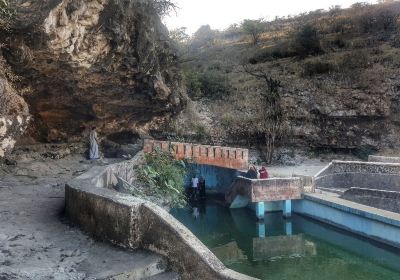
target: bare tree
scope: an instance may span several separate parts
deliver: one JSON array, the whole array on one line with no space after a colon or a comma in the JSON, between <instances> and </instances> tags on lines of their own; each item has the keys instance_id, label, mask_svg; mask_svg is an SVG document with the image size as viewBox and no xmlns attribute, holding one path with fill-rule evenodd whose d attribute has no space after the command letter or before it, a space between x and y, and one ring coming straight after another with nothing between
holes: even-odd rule
<instances>
[{"instance_id":1,"label":"bare tree","mask_svg":"<svg viewBox=\"0 0 400 280\"><path fill-rule=\"evenodd\" d=\"M243 64L244 72L265 82L265 89L261 93L261 104L263 113L261 127L264 132L266 149L264 155L267 162L271 164L275 148L276 141L282 134L283 123L285 115L283 111L281 102L282 100L281 89L281 82L273 77L262 69L251 69L247 66Z\"/></svg>"}]
</instances>

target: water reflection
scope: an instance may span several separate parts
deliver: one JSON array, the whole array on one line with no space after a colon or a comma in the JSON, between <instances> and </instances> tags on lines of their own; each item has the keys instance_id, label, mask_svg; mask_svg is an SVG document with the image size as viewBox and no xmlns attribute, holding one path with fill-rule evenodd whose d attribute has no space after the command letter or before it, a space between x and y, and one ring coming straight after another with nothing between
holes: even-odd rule
<instances>
[{"instance_id":1,"label":"water reflection","mask_svg":"<svg viewBox=\"0 0 400 280\"><path fill-rule=\"evenodd\" d=\"M329 280L334 279L351 280L355 279L364 280L377 280L400 279L400 256L398 250L380 245L317 222L295 215L290 220L282 219L282 213L267 213L263 222L258 222L254 217L254 213L245 209L230 209L213 202L197 203L186 209L173 209L171 213L194 233L225 265L237 271L263 279L320 279Z\"/></svg>"}]
</instances>

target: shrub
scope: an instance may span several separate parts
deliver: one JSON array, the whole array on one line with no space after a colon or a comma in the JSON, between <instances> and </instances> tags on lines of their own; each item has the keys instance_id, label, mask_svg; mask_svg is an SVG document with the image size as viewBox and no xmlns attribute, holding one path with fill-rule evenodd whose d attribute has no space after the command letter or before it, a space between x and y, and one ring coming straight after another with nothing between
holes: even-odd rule
<instances>
[{"instance_id":1,"label":"shrub","mask_svg":"<svg viewBox=\"0 0 400 280\"><path fill-rule=\"evenodd\" d=\"M229 92L229 87L227 86L228 82L226 78L222 75L215 72L209 71L205 73L197 72L190 72L186 73L185 77L187 89L190 96L195 96L200 93L204 96L218 98L225 94Z\"/></svg>"},{"instance_id":2,"label":"shrub","mask_svg":"<svg viewBox=\"0 0 400 280\"><path fill-rule=\"evenodd\" d=\"M316 28L309 24L302 27L294 36L292 44L292 48L295 53L300 57L304 57L308 55L317 55L323 52L317 30Z\"/></svg>"},{"instance_id":3,"label":"shrub","mask_svg":"<svg viewBox=\"0 0 400 280\"><path fill-rule=\"evenodd\" d=\"M197 140L201 141L205 139L207 137L207 133L206 128L202 125L195 125L195 129L196 135Z\"/></svg>"},{"instance_id":4,"label":"shrub","mask_svg":"<svg viewBox=\"0 0 400 280\"><path fill-rule=\"evenodd\" d=\"M264 49L257 53L252 57L249 59L249 63L252 64L262 63L268 61L270 61L276 59L286 58L296 56L296 52L295 54L290 48L290 46L288 42L282 42L271 48Z\"/></svg>"},{"instance_id":5,"label":"shrub","mask_svg":"<svg viewBox=\"0 0 400 280\"><path fill-rule=\"evenodd\" d=\"M303 64L303 71L302 75L310 77L319 74L325 74L336 70L336 66L333 64L327 61L326 62L319 60L311 60L313 61L308 61Z\"/></svg>"},{"instance_id":6,"label":"shrub","mask_svg":"<svg viewBox=\"0 0 400 280\"><path fill-rule=\"evenodd\" d=\"M363 160L368 160L369 155L371 155L377 152L377 150L376 148L369 145L361 145L360 147L353 150L352 151L353 154L359 158Z\"/></svg>"},{"instance_id":7,"label":"shrub","mask_svg":"<svg viewBox=\"0 0 400 280\"><path fill-rule=\"evenodd\" d=\"M368 67L369 65L369 57L368 53L364 50L360 50L356 51L352 51L347 53L341 57L338 62L338 66L339 70L343 72L350 71L358 69L364 69Z\"/></svg>"},{"instance_id":8,"label":"shrub","mask_svg":"<svg viewBox=\"0 0 400 280\"><path fill-rule=\"evenodd\" d=\"M341 37L340 36L336 36L334 40L333 39L332 44L335 48L336 47L340 49L345 48L347 46L347 42Z\"/></svg>"},{"instance_id":9,"label":"shrub","mask_svg":"<svg viewBox=\"0 0 400 280\"><path fill-rule=\"evenodd\" d=\"M167 199L173 206L184 206L186 202L184 182L187 171L186 163L184 161L176 159L172 151L172 146L170 146L169 151L165 152L158 148L151 153L145 155L145 165L139 167L138 174L138 179L148 187L151 195L161 198Z\"/></svg>"}]
</instances>

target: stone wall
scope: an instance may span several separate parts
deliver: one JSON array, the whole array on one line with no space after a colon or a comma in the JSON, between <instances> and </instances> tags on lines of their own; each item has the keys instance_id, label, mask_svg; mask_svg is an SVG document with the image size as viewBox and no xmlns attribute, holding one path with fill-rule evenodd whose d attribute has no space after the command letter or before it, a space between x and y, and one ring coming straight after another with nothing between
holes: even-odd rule
<instances>
[{"instance_id":1,"label":"stone wall","mask_svg":"<svg viewBox=\"0 0 400 280\"><path fill-rule=\"evenodd\" d=\"M400 193L398 192L388 191L376 190L361 188L351 188L345 191L341 196L341 198L351 201L377 208L382 209L393 212L400 213Z\"/></svg>"},{"instance_id":2,"label":"stone wall","mask_svg":"<svg viewBox=\"0 0 400 280\"><path fill-rule=\"evenodd\" d=\"M393 157L379 156L375 156L371 155L368 157L368 161L371 162L377 162L394 163L400 163L400 157Z\"/></svg>"},{"instance_id":3,"label":"stone wall","mask_svg":"<svg viewBox=\"0 0 400 280\"><path fill-rule=\"evenodd\" d=\"M66 186L66 213L70 220L81 227L84 231L101 240L108 241L120 246L133 249L142 248L156 252L167 257L174 271L179 272L183 279L200 279L247 280L255 279L226 268L212 253L209 249L196 238L190 231L163 209L147 201L128 195L120 193L108 188L115 179L114 171L120 176L132 169L129 161L104 167L95 167L70 182Z\"/></svg>"},{"instance_id":4,"label":"stone wall","mask_svg":"<svg viewBox=\"0 0 400 280\"><path fill-rule=\"evenodd\" d=\"M221 167L235 169L248 169L248 150L246 149L214 146L200 145L187 143L171 142L145 139L144 144L144 152L149 153L158 147L166 152L171 144L178 159L187 159L199 164L211 165Z\"/></svg>"},{"instance_id":5,"label":"stone wall","mask_svg":"<svg viewBox=\"0 0 400 280\"><path fill-rule=\"evenodd\" d=\"M316 177L315 183L317 188L323 188L346 189L353 187L395 191L400 191L400 164L388 163L361 162L353 161L345 162L347 161L334 161L314 177Z\"/></svg>"}]
</instances>

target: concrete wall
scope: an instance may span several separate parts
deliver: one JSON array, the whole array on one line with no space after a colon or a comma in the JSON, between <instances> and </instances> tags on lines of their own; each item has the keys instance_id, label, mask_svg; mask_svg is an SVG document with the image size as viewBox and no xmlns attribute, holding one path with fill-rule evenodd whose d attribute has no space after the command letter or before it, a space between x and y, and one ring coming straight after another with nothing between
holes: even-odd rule
<instances>
[{"instance_id":1,"label":"concrete wall","mask_svg":"<svg viewBox=\"0 0 400 280\"><path fill-rule=\"evenodd\" d=\"M196 238L190 231L163 209L149 202L106 188L115 178L114 172L119 172L119 175L127 174L132 168L128 162L124 162L105 167L96 167L68 183L65 189L66 213L70 220L81 227L84 231L101 240L108 241L120 246L133 249L144 248L166 256L174 270L180 273L183 279L206 279L250 279L255 279L226 268L212 253L209 249Z\"/></svg>"},{"instance_id":2,"label":"concrete wall","mask_svg":"<svg viewBox=\"0 0 400 280\"><path fill-rule=\"evenodd\" d=\"M235 180L231 187L230 192L226 195L226 199L227 203L231 203L238 195L249 198L249 202L260 202L279 201L296 199L300 199L302 190L301 179L296 177L290 178L272 178L263 180L257 179L251 179L239 176Z\"/></svg>"},{"instance_id":3,"label":"concrete wall","mask_svg":"<svg viewBox=\"0 0 400 280\"><path fill-rule=\"evenodd\" d=\"M396 191L400 191L400 164L386 163L362 162L333 161L324 169L320 173L316 175L315 184L316 188L342 188L347 189L352 187Z\"/></svg>"},{"instance_id":4,"label":"concrete wall","mask_svg":"<svg viewBox=\"0 0 400 280\"><path fill-rule=\"evenodd\" d=\"M199 164L211 165L233 169L248 169L248 150L246 149L235 148L214 146L200 145L185 143L161 141L146 139L145 138L143 151L148 154L158 147L166 152L171 144L178 159L187 159Z\"/></svg>"},{"instance_id":5,"label":"concrete wall","mask_svg":"<svg viewBox=\"0 0 400 280\"><path fill-rule=\"evenodd\" d=\"M342 199L321 194L305 194L303 200L293 201L293 211L300 214L308 216L321 221L344 229L393 246L400 247L400 214L390 212L362 205Z\"/></svg>"},{"instance_id":6,"label":"concrete wall","mask_svg":"<svg viewBox=\"0 0 400 280\"><path fill-rule=\"evenodd\" d=\"M371 162L377 162L394 163L400 163L400 157L394 157L376 156L371 155L368 157L368 161Z\"/></svg>"}]
</instances>

